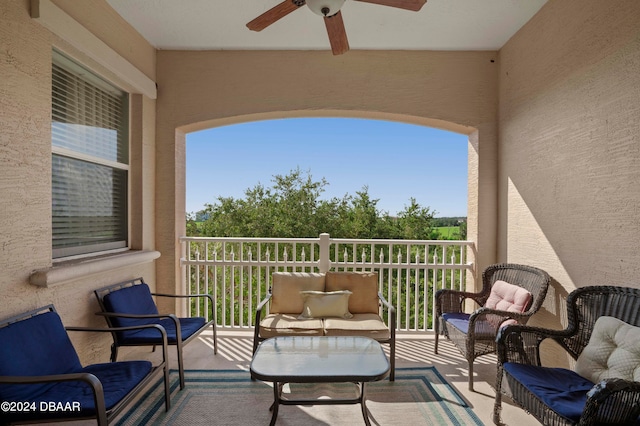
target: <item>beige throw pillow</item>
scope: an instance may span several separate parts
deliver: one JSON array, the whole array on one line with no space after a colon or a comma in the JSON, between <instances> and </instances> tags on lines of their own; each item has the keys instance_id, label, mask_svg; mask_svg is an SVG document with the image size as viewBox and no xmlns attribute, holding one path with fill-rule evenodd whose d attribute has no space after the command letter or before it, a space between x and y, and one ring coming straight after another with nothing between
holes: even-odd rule
<instances>
[{"instance_id":1,"label":"beige throw pillow","mask_svg":"<svg viewBox=\"0 0 640 426\"><path fill-rule=\"evenodd\" d=\"M352 293L348 291L322 292L316 291L302 291L300 293L303 300L303 309L299 319L335 317L349 319L353 317L348 308L349 301L349 297Z\"/></svg>"}]
</instances>

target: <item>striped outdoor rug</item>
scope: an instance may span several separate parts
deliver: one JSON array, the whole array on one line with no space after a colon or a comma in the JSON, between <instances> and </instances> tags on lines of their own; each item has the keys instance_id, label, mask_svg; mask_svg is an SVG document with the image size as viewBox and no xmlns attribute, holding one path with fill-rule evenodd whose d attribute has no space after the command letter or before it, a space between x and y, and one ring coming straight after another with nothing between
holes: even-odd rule
<instances>
[{"instance_id":1,"label":"striped outdoor rug","mask_svg":"<svg viewBox=\"0 0 640 426\"><path fill-rule=\"evenodd\" d=\"M273 401L272 384L251 380L248 372L236 370L186 370L186 389L179 391L177 371L171 370L172 407L169 412L165 412L162 382L158 382L135 404L119 418L117 426L142 425L224 425L261 426L269 424L271 417L270 406ZM482 423L456 391L446 381L434 367L422 368L396 368L396 382L385 380L366 384L366 405L369 410L371 425L482 425ZM313 406L280 406L276 425L280 426L343 425L348 426L364 424L360 405L317 405ZM291 392L293 398L353 398L356 387L352 384L292 384L285 386L284 393Z\"/></svg>"}]
</instances>

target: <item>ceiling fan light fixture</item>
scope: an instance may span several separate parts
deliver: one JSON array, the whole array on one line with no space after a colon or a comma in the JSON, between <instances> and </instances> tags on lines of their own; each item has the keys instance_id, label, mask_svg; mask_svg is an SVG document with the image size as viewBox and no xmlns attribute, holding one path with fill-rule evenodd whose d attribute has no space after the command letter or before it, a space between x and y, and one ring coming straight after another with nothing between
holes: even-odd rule
<instances>
[{"instance_id":1,"label":"ceiling fan light fixture","mask_svg":"<svg viewBox=\"0 0 640 426\"><path fill-rule=\"evenodd\" d=\"M334 15L339 12L345 1L346 0L306 0L307 6L317 15L325 17L329 17Z\"/></svg>"}]
</instances>

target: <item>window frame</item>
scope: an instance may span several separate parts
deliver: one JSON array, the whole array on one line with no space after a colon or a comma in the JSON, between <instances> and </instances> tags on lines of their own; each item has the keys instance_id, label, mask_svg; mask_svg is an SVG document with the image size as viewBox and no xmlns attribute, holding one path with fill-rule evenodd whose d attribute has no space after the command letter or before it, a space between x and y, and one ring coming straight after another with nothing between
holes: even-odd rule
<instances>
[{"instance_id":1,"label":"window frame","mask_svg":"<svg viewBox=\"0 0 640 426\"><path fill-rule=\"evenodd\" d=\"M131 169L131 104L132 98L130 93L82 64L81 62L71 58L62 52L54 48L52 54L52 68L54 64L77 77L97 89L121 97L122 113L118 120L118 131L124 132L121 158L110 159L65 147L56 145L53 132L54 120L54 85L52 69L52 125L51 148L52 167L51 171L52 181L52 262L59 262L82 258L92 257L129 250L131 242L130 223ZM120 201L124 204L121 208L121 222L118 229L125 239L87 244L81 244L64 247L54 247L54 170L53 163L56 156L66 159L75 160L93 165L123 172L124 183L120 188ZM114 201L116 197L112 195L110 200ZM117 214L110 217L118 218Z\"/></svg>"}]
</instances>

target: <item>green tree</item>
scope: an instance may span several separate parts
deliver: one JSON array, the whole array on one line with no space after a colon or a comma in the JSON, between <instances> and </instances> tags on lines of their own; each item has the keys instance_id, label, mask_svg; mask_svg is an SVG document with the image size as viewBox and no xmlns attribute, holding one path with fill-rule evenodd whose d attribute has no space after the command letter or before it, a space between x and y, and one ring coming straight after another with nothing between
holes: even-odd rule
<instances>
[{"instance_id":1,"label":"green tree","mask_svg":"<svg viewBox=\"0 0 640 426\"><path fill-rule=\"evenodd\" d=\"M298 167L286 175L274 175L271 188L259 183L252 188L245 190L244 198L218 197L214 203L206 205L205 209L187 217L187 233L191 236L260 237L292 238L297 237L314 237L325 231L334 237L363 239L380 238L405 239L434 239L433 214L429 207L423 207L413 198L400 214L395 218L377 208L379 200L371 197L367 185L353 195L346 194L342 198L320 199L328 184L324 178L315 182L310 172L303 173Z\"/></svg>"}]
</instances>

